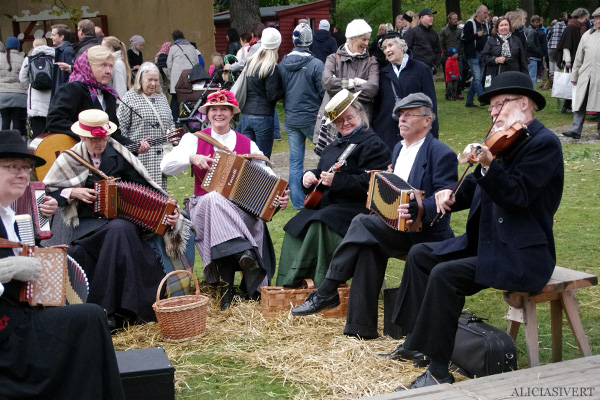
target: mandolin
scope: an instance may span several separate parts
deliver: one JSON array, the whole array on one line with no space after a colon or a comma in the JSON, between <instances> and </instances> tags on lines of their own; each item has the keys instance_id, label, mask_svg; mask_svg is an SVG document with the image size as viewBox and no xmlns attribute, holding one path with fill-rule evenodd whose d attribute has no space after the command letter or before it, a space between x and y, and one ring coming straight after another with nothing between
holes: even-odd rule
<instances>
[{"instance_id":1,"label":"mandolin","mask_svg":"<svg viewBox=\"0 0 600 400\"><path fill-rule=\"evenodd\" d=\"M304 207L308 209L315 209L319 203L327 186L322 184L322 179L319 179L314 188L312 192L307 195L304 201ZM349 145L340 156L337 161L327 172L337 172L346 162L346 160L356 146L356 144L349 144Z\"/></svg>"},{"instance_id":2,"label":"mandolin","mask_svg":"<svg viewBox=\"0 0 600 400\"><path fill-rule=\"evenodd\" d=\"M75 145L78 141L74 138L66 134L54 133L44 133L33 139L29 146L29 152L46 160L46 164L40 167L36 167L35 172L39 181L43 180L45 176L58 156L65 150L69 149ZM186 133L183 128L178 128L167 131L165 135L147 140L151 147L157 145L167 142L176 143ZM139 142L124 146L130 151L135 152L139 147Z\"/></svg>"}]
</instances>

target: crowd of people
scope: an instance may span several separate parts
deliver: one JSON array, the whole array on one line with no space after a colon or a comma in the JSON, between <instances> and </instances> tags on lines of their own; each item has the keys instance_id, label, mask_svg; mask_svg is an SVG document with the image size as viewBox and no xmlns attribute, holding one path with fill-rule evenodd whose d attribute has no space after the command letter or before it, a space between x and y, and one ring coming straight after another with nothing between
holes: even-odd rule
<instances>
[{"instance_id":1,"label":"crowd of people","mask_svg":"<svg viewBox=\"0 0 600 400\"><path fill-rule=\"evenodd\" d=\"M78 22L76 35L65 25L52 25L51 40L35 39L31 53L23 57L17 37L7 37L5 49L0 48L0 108L2 119L0 150L0 237L18 242L11 203L25 191L32 168L47 162L26 152L27 125L33 138L45 132L67 134L77 144L57 157L44 178L47 192L41 211L53 219L54 244L69 244L68 254L81 264L90 281L88 304L67 317L60 309L30 309L17 303L12 288L20 281L36 281L41 266L10 249L0 248L0 342L52 348L63 331L53 330L45 338L37 337L40 323L85 332L83 340L56 349L64 354L80 347L95 351L77 354L73 370L87 359L99 360L89 388L105 383L97 398L122 398L121 386L115 382L115 361L110 349L109 329L156 319L151 309L158 284L175 263L193 267L194 249L201 258L205 281L218 287L221 311L234 305L234 274L242 272L241 290L248 299L260 300L260 287L274 283L297 288L308 277L319 287L290 312L301 317L339 305L338 285L352 279L344 334L366 340L378 337L377 307L389 257L407 257L393 319L407 337L387 358L426 361L427 370L411 384L411 389L455 381L447 368L464 299L488 287L514 291L537 291L550 279L556 260L552 224L561 198L564 176L560 140L534 116L546 103L535 87L543 71L569 70L576 89L572 129L563 135L579 139L586 111L600 112L597 69L600 41L600 7L591 14L581 8L544 28L541 18L520 10L496 17L482 3L464 24L453 11L439 34L432 27L437 12L428 8L396 16L393 24L382 24L371 45L372 27L363 19L352 20L342 34L323 19L314 33L308 20L301 20L287 39L275 28L257 24L247 34L227 29L227 54L214 54L207 77L231 83L211 91L197 111L206 117L208 128L185 133L177 145L163 144L165 135L177 125L181 109L176 90L177 83L205 66L203 57L177 28L150 63L143 58L144 37L132 35L129 48L118 38L104 35L89 19ZM275 105L283 99L289 150L289 188L278 199L280 210L290 204L299 212L287 222L278 264L267 224L215 191L207 192L201 184L220 151L242 154L265 173L273 176L270 159L280 124ZM168 178L191 168L194 173L194 193L183 213L178 206L164 219L168 233L159 237L126 220L98 217L93 205L100 195L94 182L111 175L166 196ZM442 141L433 75L444 70L445 101L461 100L468 83L465 107L488 105L495 133L520 122L529 130L501 153L494 153L484 144L469 144L459 157ZM408 224L423 222L422 231L403 232L391 227L365 207L371 171L388 171L426 194L422 200L414 195L397 209L398 217ZM13 349L0 365L0 397L57 393L59 364L36 365L48 384L36 385L6 371L28 370L34 361ZM470 209L465 234L455 237L450 227L450 213ZM53 72L46 86L32 79L32 66L47 62ZM306 139L313 142L320 159L316 169L304 170ZM468 161L478 166L459 182L456 165ZM229 89L239 77L244 78L243 105ZM281 40L291 40L295 47L279 61ZM169 282L169 287L182 289L184 282Z\"/></svg>"}]
</instances>

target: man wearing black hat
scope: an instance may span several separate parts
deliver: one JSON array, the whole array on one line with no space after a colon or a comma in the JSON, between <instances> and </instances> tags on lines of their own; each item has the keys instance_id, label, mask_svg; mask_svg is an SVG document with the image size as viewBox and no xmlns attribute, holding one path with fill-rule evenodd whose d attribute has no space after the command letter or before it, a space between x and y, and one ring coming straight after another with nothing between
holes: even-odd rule
<instances>
[{"instance_id":1,"label":"man wearing black hat","mask_svg":"<svg viewBox=\"0 0 600 400\"><path fill-rule=\"evenodd\" d=\"M425 63L434 71L440 62L441 52L438 35L433 28L433 15L438 12L430 9L426 8L419 12L420 23L415 27L408 30L404 37L409 49L411 50L414 58Z\"/></svg>"},{"instance_id":2,"label":"man wearing black hat","mask_svg":"<svg viewBox=\"0 0 600 400\"><path fill-rule=\"evenodd\" d=\"M414 93L407 96L397 103L393 111L398 118L398 126L403 139L394 149L392 160L394 173L415 187L424 191L426 197L423 201L423 232L407 233L392 229L377 215L359 215L353 219L346 235L334 254L325 279L316 292L302 304L292 310L293 315L308 315L339 305L337 286L353 277L348 305L347 319L344 334L361 337L365 339L377 337L377 314L379 291L383 283L388 258L406 255L411 246L416 243L443 240L453 236L448 219L431 227L431 222L436 215L435 193L453 186L457 178L457 162L455 154L448 146L434 138L430 131L432 122L435 116L431 99L423 93ZM412 217L408 205L402 205L401 218L414 218L415 210L411 209Z\"/></svg>"},{"instance_id":3,"label":"man wearing black hat","mask_svg":"<svg viewBox=\"0 0 600 400\"><path fill-rule=\"evenodd\" d=\"M19 293L24 282L37 281L43 268L38 258L19 256L18 249L0 248L0 342L2 346L0 368L0 399L31 398L49 398L124 399L118 368L105 313L99 306L92 304L80 304L63 307L28 307L19 303ZM26 191L32 168L46 164L45 159L29 154L18 130L0 131L0 230L0 238L18 242L19 238L15 223L15 214L10 205ZM51 216L57 209L57 201L47 196L39 208L44 216Z\"/></svg>"},{"instance_id":4,"label":"man wearing black hat","mask_svg":"<svg viewBox=\"0 0 600 400\"><path fill-rule=\"evenodd\" d=\"M480 165L465 179L456 194L445 189L436 193L437 210L443 213L470 209L465 234L437 243L424 243L413 246L408 254L393 321L407 333L406 340L393 353L407 359L415 352L423 353L431 359L428 369L412 383L411 388L455 382L447 367L454 347L457 324L466 298L488 287L519 292L536 292L546 284L552 274L556 260L552 228L553 218L561 199L564 177L562 150L559 139L539 121L533 118L535 113L546 105L544 97L532 89L532 83L527 75L519 72L507 72L498 76L492 83L491 89L479 98L490 105L489 111L494 121L494 130L507 130L514 122L520 122L528 128L511 147L495 158L486 145L473 144L468 146L463 154Z\"/></svg>"}]
</instances>

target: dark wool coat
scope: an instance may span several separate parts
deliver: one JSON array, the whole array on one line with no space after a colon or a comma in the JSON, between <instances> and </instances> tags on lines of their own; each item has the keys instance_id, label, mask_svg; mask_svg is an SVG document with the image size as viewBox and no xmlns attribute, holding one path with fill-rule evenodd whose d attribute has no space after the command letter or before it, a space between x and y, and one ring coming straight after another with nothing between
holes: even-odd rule
<instances>
[{"instance_id":1,"label":"dark wool coat","mask_svg":"<svg viewBox=\"0 0 600 400\"><path fill-rule=\"evenodd\" d=\"M325 190L317 210L303 209L285 225L284 230L297 238L305 229L311 221L321 221L340 235L344 236L354 216L360 213L367 213L366 202L370 176L369 170L386 170L391 161L391 152L371 128L356 133L348 142L339 143L335 141L326 147L322 153L317 168L311 171L319 178L322 171L326 171L335 164L340 156L350 143L358 144L347 159L346 164L335 174L331 186ZM310 187L304 191L308 194L314 187Z\"/></svg>"},{"instance_id":2,"label":"dark wool coat","mask_svg":"<svg viewBox=\"0 0 600 400\"><path fill-rule=\"evenodd\" d=\"M528 64L527 53L523 48L522 44L519 38L513 35L508 40L511 54L511 58L506 60L504 64L496 64L495 59L501 56L502 40L496 36L490 37L488 39L482 53L482 61L485 63L486 71L484 76L491 75L492 79L496 76L503 72L512 71L517 71L528 74Z\"/></svg>"},{"instance_id":3,"label":"dark wool coat","mask_svg":"<svg viewBox=\"0 0 600 400\"><path fill-rule=\"evenodd\" d=\"M438 66L440 62L442 51L440 47L438 35L432 27L427 28L421 24L408 30L404 37L408 47L412 51L414 58L423 62L431 68Z\"/></svg>"},{"instance_id":4,"label":"dark wool coat","mask_svg":"<svg viewBox=\"0 0 600 400\"><path fill-rule=\"evenodd\" d=\"M563 159L561 145L556 135L546 128L536 119L528 124L530 138L509 156L492 162L486 175L482 177L480 165L465 181L456 195L456 201L452 208L452 212L470 208L465 234L440 243L433 254L444 255L467 250L476 252L478 258L475 283L503 290L530 292L538 291L547 283L552 274L556 261L554 238L552 229L554 215L560 203L564 181Z\"/></svg>"},{"instance_id":5,"label":"dark wool coat","mask_svg":"<svg viewBox=\"0 0 600 400\"><path fill-rule=\"evenodd\" d=\"M80 112L88 109L103 109L97 97L93 102L89 92L88 87L83 82L75 82L70 82L61 86L52 99L48 112L46 127L45 131L52 133L61 133L69 135L79 141L79 136L71 131L72 124L78 121L78 116ZM117 102L116 98L105 90L103 93L106 106L105 112L109 115L109 120L118 126L119 122L116 114ZM133 141L125 137L121 134L119 129L112 134L112 138L124 145L135 143Z\"/></svg>"},{"instance_id":6,"label":"dark wool coat","mask_svg":"<svg viewBox=\"0 0 600 400\"><path fill-rule=\"evenodd\" d=\"M401 99L412 93L422 92L431 98L433 105L433 112L437 114L437 104L433 79L431 68L419 61L412 58L412 53L408 50L409 61L398 77L390 64L381 69L379 77L379 92L375 99L375 114L373 120L373 129L385 143L391 151L401 139L398 126L398 120L393 118L392 114L396 101L395 96ZM432 125L431 132L434 137L438 137L439 126L437 118ZM395 90L395 94L392 88L392 84Z\"/></svg>"}]
</instances>

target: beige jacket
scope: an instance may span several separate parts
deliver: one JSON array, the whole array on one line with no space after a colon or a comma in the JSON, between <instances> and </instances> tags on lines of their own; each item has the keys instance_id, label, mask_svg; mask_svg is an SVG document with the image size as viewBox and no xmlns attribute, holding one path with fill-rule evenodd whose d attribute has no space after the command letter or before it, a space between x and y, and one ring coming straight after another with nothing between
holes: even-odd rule
<instances>
[{"instance_id":1,"label":"beige jacket","mask_svg":"<svg viewBox=\"0 0 600 400\"><path fill-rule=\"evenodd\" d=\"M600 30L592 28L585 33L582 37L575 57L571 74L571 81L577 82L575 99L573 106L573 111L579 111L587 89L588 97L586 111L600 111Z\"/></svg>"}]
</instances>

